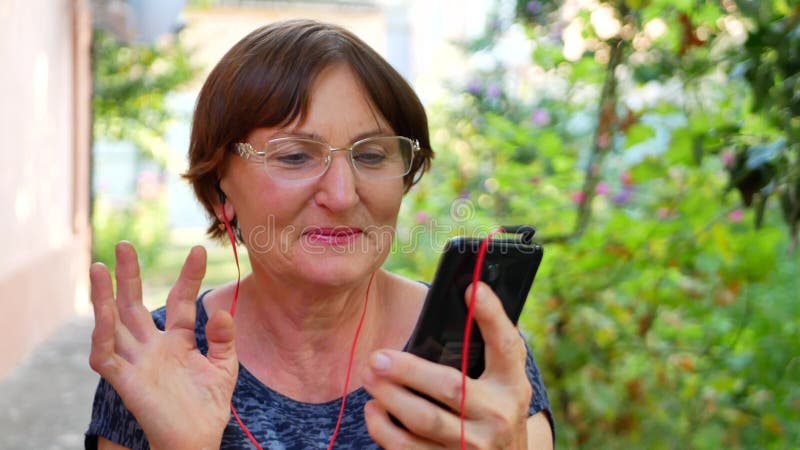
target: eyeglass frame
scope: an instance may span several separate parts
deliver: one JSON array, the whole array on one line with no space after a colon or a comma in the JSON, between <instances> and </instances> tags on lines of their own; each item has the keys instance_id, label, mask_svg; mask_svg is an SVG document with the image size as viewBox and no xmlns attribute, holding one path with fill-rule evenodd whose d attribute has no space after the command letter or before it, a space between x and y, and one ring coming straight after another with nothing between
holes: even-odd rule
<instances>
[{"instance_id":1,"label":"eyeglass frame","mask_svg":"<svg viewBox=\"0 0 800 450\"><path fill-rule=\"evenodd\" d=\"M369 179L395 179L404 177L410 173L413 166L413 162L416 154L421 148L418 139L413 139L405 136L395 135L390 136L373 136L361 139L353 143L346 147L334 147L326 142L308 137L299 137L289 136L270 139L265 142L264 146L265 150L270 143L276 143L301 140L316 143L327 147L328 153L326 156L325 169L318 175L309 178L291 179L276 178L276 180L301 182L314 180L319 178L326 174L331 165L333 158L333 153L337 151L349 151L349 158L350 164L356 174L365 174L356 165L352 151L354 147L365 142L377 139L400 138L408 141L411 145L411 152L408 169L401 175L384 178L372 178L365 176ZM266 151L256 151L250 142L239 142L234 144L234 148L237 155L247 160L255 157L266 158ZM263 160L264 170L268 176L272 177L267 167L266 159Z\"/></svg>"}]
</instances>

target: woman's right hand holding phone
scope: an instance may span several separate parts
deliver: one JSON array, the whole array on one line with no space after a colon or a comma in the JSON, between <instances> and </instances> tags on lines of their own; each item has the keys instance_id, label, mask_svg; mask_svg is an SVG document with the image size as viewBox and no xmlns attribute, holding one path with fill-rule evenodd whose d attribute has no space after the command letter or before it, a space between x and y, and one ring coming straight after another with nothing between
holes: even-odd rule
<instances>
[{"instance_id":1,"label":"woman's right hand holding phone","mask_svg":"<svg viewBox=\"0 0 800 450\"><path fill-rule=\"evenodd\" d=\"M116 246L116 298L113 291L110 273L102 263L94 263L90 269L91 291L95 320L90 359L90 366L113 386L144 431L152 449L188 449L219 448L223 431L230 418L230 403L238 371L238 364L234 341L235 331L232 317L225 311L216 312L208 321L206 332L209 348L207 357L198 352L195 336L196 300L205 272L206 254L202 247L192 247L177 280L166 299L166 331L158 330L142 301L142 286L136 251L130 243L122 242Z\"/></svg>"},{"instance_id":2,"label":"woman's right hand holding phone","mask_svg":"<svg viewBox=\"0 0 800 450\"><path fill-rule=\"evenodd\" d=\"M552 449L550 426L542 413L528 418L528 408L532 393L532 387L525 370L526 348L517 328L508 318L499 299L487 285L481 283L478 289L474 317L485 341L486 369L478 379L466 378L467 394L465 408L465 442L468 449ZM447 449L460 449L460 417L462 378L459 370L423 359L410 353L388 350L382 350L372 355L370 367L363 374L365 386L374 399L368 402L365 413L368 430L375 441L384 448ZM395 417L406 426L406 430L392 422L390 415ZM421 393L435 400L438 405L412 392ZM469 288L466 301L469 302Z\"/></svg>"}]
</instances>

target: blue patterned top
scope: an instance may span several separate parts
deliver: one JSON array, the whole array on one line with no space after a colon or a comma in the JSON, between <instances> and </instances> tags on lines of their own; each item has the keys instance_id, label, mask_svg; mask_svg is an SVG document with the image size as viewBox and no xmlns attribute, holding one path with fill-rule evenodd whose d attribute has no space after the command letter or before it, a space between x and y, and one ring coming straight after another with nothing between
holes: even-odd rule
<instances>
[{"instance_id":1,"label":"blue patterned top","mask_svg":"<svg viewBox=\"0 0 800 450\"><path fill-rule=\"evenodd\" d=\"M264 449L279 450L326 449L339 414L341 398L319 404L300 402L287 397L263 384L241 364L232 400L241 419ZM117 393L105 380L101 379L94 398L91 423L86 433L85 449L96 449L99 436L134 450L150 448L144 433ZM363 414L365 403L372 398L365 389L360 388L348 394L345 410L335 446L337 450L380 449L369 436ZM552 418L548 396L531 351L528 347L526 366L528 377L532 384L534 394L531 399L529 410L530 416L544 409ZM252 444L232 416L224 431L221 450L252 449ZM205 327L208 317L202 302L204 293L197 301L196 338L199 350L205 355L208 349L205 332ZM166 312L163 306L152 313L154 321L159 329L165 329Z\"/></svg>"}]
</instances>

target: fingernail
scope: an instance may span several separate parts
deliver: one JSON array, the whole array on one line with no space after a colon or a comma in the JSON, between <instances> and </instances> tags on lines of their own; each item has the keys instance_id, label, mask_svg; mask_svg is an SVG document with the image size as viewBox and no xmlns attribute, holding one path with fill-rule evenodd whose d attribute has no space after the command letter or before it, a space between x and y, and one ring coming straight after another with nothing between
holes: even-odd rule
<instances>
[{"instance_id":1,"label":"fingernail","mask_svg":"<svg viewBox=\"0 0 800 450\"><path fill-rule=\"evenodd\" d=\"M473 291L475 296L476 301L480 299L484 294L485 287L482 283L478 283L473 286L471 285L467 291L466 299L468 304L472 300Z\"/></svg>"},{"instance_id":2,"label":"fingernail","mask_svg":"<svg viewBox=\"0 0 800 450\"><path fill-rule=\"evenodd\" d=\"M380 371L385 371L389 369L391 365L391 360L384 352L379 352L374 354L371 360L371 365L375 370Z\"/></svg>"}]
</instances>

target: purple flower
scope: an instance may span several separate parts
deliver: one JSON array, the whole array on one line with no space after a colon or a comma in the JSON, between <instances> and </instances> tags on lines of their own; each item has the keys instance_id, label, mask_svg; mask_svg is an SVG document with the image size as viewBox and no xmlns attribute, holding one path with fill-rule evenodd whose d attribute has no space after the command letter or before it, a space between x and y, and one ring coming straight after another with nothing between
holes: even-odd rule
<instances>
[{"instance_id":1,"label":"purple flower","mask_svg":"<svg viewBox=\"0 0 800 450\"><path fill-rule=\"evenodd\" d=\"M612 201L617 205L623 205L629 203L632 197L633 189L626 185L627 186L623 186L623 189L612 197Z\"/></svg>"},{"instance_id":2,"label":"purple flower","mask_svg":"<svg viewBox=\"0 0 800 450\"><path fill-rule=\"evenodd\" d=\"M477 80L472 80L470 81L469 81L466 87L467 92L472 95L477 96L481 95L483 90L483 87L481 82Z\"/></svg>"},{"instance_id":3,"label":"purple flower","mask_svg":"<svg viewBox=\"0 0 800 450\"><path fill-rule=\"evenodd\" d=\"M729 220L734 223L738 223L742 221L744 213L743 210L739 209L734 209L736 210L731 211L728 215Z\"/></svg>"},{"instance_id":4,"label":"purple flower","mask_svg":"<svg viewBox=\"0 0 800 450\"><path fill-rule=\"evenodd\" d=\"M535 125L539 127L544 127L550 124L551 120L550 114L548 110L544 108L537 108L532 111L530 121Z\"/></svg>"},{"instance_id":5,"label":"purple flower","mask_svg":"<svg viewBox=\"0 0 800 450\"><path fill-rule=\"evenodd\" d=\"M533 0L528 2L526 8L528 12L532 15L538 14L541 10L541 5L539 1Z\"/></svg>"},{"instance_id":6,"label":"purple flower","mask_svg":"<svg viewBox=\"0 0 800 450\"><path fill-rule=\"evenodd\" d=\"M495 83L491 83L487 88L487 96L492 99L498 99L501 97L502 93L502 89L499 84Z\"/></svg>"},{"instance_id":7,"label":"purple flower","mask_svg":"<svg viewBox=\"0 0 800 450\"><path fill-rule=\"evenodd\" d=\"M609 190L609 187L607 183L603 181L600 181L597 185L595 191L597 195L604 195L608 194Z\"/></svg>"}]
</instances>

